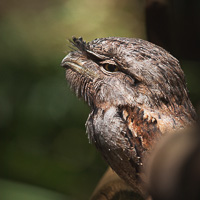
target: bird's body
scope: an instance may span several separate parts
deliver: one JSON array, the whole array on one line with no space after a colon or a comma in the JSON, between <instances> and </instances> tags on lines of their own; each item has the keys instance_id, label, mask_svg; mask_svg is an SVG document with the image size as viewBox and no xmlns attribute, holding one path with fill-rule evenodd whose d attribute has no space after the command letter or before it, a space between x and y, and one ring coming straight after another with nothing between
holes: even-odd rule
<instances>
[{"instance_id":1,"label":"bird's body","mask_svg":"<svg viewBox=\"0 0 200 200\"><path fill-rule=\"evenodd\" d=\"M140 39L120 38L109 37L111 38L102 38L86 43L80 38L73 38L73 43L79 50L71 52L63 59L62 64L66 69L66 77L68 81L78 97L82 97L88 104L91 108L91 112L86 123L87 132L90 140L97 148L107 162L117 174L134 188L140 190L137 185L138 179L137 175L141 167L144 163L144 159L161 136L170 131L182 128L193 123L196 119L196 115L188 96L184 75L178 61L165 50L149 42Z\"/></svg>"}]
</instances>

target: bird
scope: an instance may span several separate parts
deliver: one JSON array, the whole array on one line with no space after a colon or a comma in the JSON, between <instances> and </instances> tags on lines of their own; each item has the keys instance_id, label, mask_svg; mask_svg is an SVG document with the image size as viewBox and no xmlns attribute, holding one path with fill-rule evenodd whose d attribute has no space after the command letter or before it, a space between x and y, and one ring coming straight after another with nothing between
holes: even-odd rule
<instances>
[{"instance_id":1,"label":"bird","mask_svg":"<svg viewBox=\"0 0 200 200\"><path fill-rule=\"evenodd\" d=\"M93 143L104 159L112 169L136 191L143 195L143 180L142 173L146 160L154 147L163 136L174 130L182 129L187 126L194 124L197 118L195 110L189 98L188 91L186 85L185 76L177 59L164 49L148 41L136 38L116 37L98 38L89 42L84 41L82 37L73 37L70 41L72 50L62 60L61 64L66 70L66 79L72 89L78 98L82 98L89 106L91 110L86 123L86 130L90 142Z\"/></svg>"}]
</instances>

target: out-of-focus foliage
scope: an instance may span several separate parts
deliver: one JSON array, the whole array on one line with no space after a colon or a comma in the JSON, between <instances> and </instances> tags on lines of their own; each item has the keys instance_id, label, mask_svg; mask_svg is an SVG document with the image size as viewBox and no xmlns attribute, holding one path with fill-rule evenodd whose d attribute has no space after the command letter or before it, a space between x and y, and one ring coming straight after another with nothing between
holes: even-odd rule
<instances>
[{"instance_id":1,"label":"out-of-focus foliage","mask_svg":"<svg viewBox=\"0 0 200 200\"><path fill-rule=\"evenodd\" d=\"M18 182L12 181L0 180L0 186L1 196L0 194L1 199L10 199L31 200L68 200L72 199L66 196L68 195L63 195L56 192L51 191L46 189L43 189L39 187L33 186L26 184L16 183Z\"/></svg>"},{"instance_id":2,"label":"out-of-focus foliage","mask_svg":"<svg viewBox=\"0 0 200 200\"><path fill-rule=\"evenodd\" d=\"M200 62L196 61L186 60L182 60L180 63L184 72L185 72L187 84L189 92L189 95L192 101L192 102L196 109L198 116L200 116L200 81L199 77L200 73Z\"/></svg>"},{"instance_id":3,"label":"out-of-focus foliage","mask_svg":"<svg viewBox=\"0 0 200 200\"><path fill-rule=\"evenodd\" d=\"M60 67L60 62L69 50L67 39L74 35L83 37L87 40L91 40L97 37L115 36L136 37L144 38L145 33L142 1L118 1L66 0L48 1L2 0L0 10L0 196L0 200L47 199L88 199L100 178L105 170L106 166L93 146L89 144L85 131L84 125L90 109L74 96L69 89L65 80L65 70ZM41 187L41 189L34 188L36 186ZM53 191L64 194L59 195Z\"/></svg>"}]
</instances>

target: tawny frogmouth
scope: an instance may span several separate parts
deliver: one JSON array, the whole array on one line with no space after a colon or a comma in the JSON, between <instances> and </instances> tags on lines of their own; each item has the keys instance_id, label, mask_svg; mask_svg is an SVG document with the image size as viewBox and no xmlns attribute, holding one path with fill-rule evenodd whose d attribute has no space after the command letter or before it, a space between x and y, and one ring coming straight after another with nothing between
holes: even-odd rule
<instances>
[{"instance_id":1,"label":"tawny frogmouth","mask_svg":"<svg viewBox=\"0 0 200 200\"><path fill-rule=\"evenodd\" d=\"M82 97L87 104L92 108L86 123L86 127L89 139L101 153L103 157L115 172L123 179L135 189L141 190L137 187L139 177L138 175L144 163L144 158L147 157L151 149L162 135L175 129L179 129L191 124L195 121L196 115L188 96L184 74L177 59L175 58L162 48L141 39L112 37L96 39L88 43L81 38L73 38L72 44L76 49L68 54L62 61L62 65L66 70L66 78L72 88L78 97Z\"/></svg>"}]
</instances>

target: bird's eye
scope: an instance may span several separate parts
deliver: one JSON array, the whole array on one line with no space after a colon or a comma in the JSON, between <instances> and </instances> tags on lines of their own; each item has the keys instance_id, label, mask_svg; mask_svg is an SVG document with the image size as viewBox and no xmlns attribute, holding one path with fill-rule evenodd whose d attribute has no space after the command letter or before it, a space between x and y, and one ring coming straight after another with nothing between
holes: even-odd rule
<instances>
[{"instance_id":1,"label":"bird's eye","mask_svg":"<svg viewBox=\"0 0 200 200\"><path fill-rule=\"evenodd\" d=\"M115 72L119 70L119 69L116 65L108 64L108 63L103 66L105 70L106 70L110 72Z\"/></svg>"}]
</instances>

